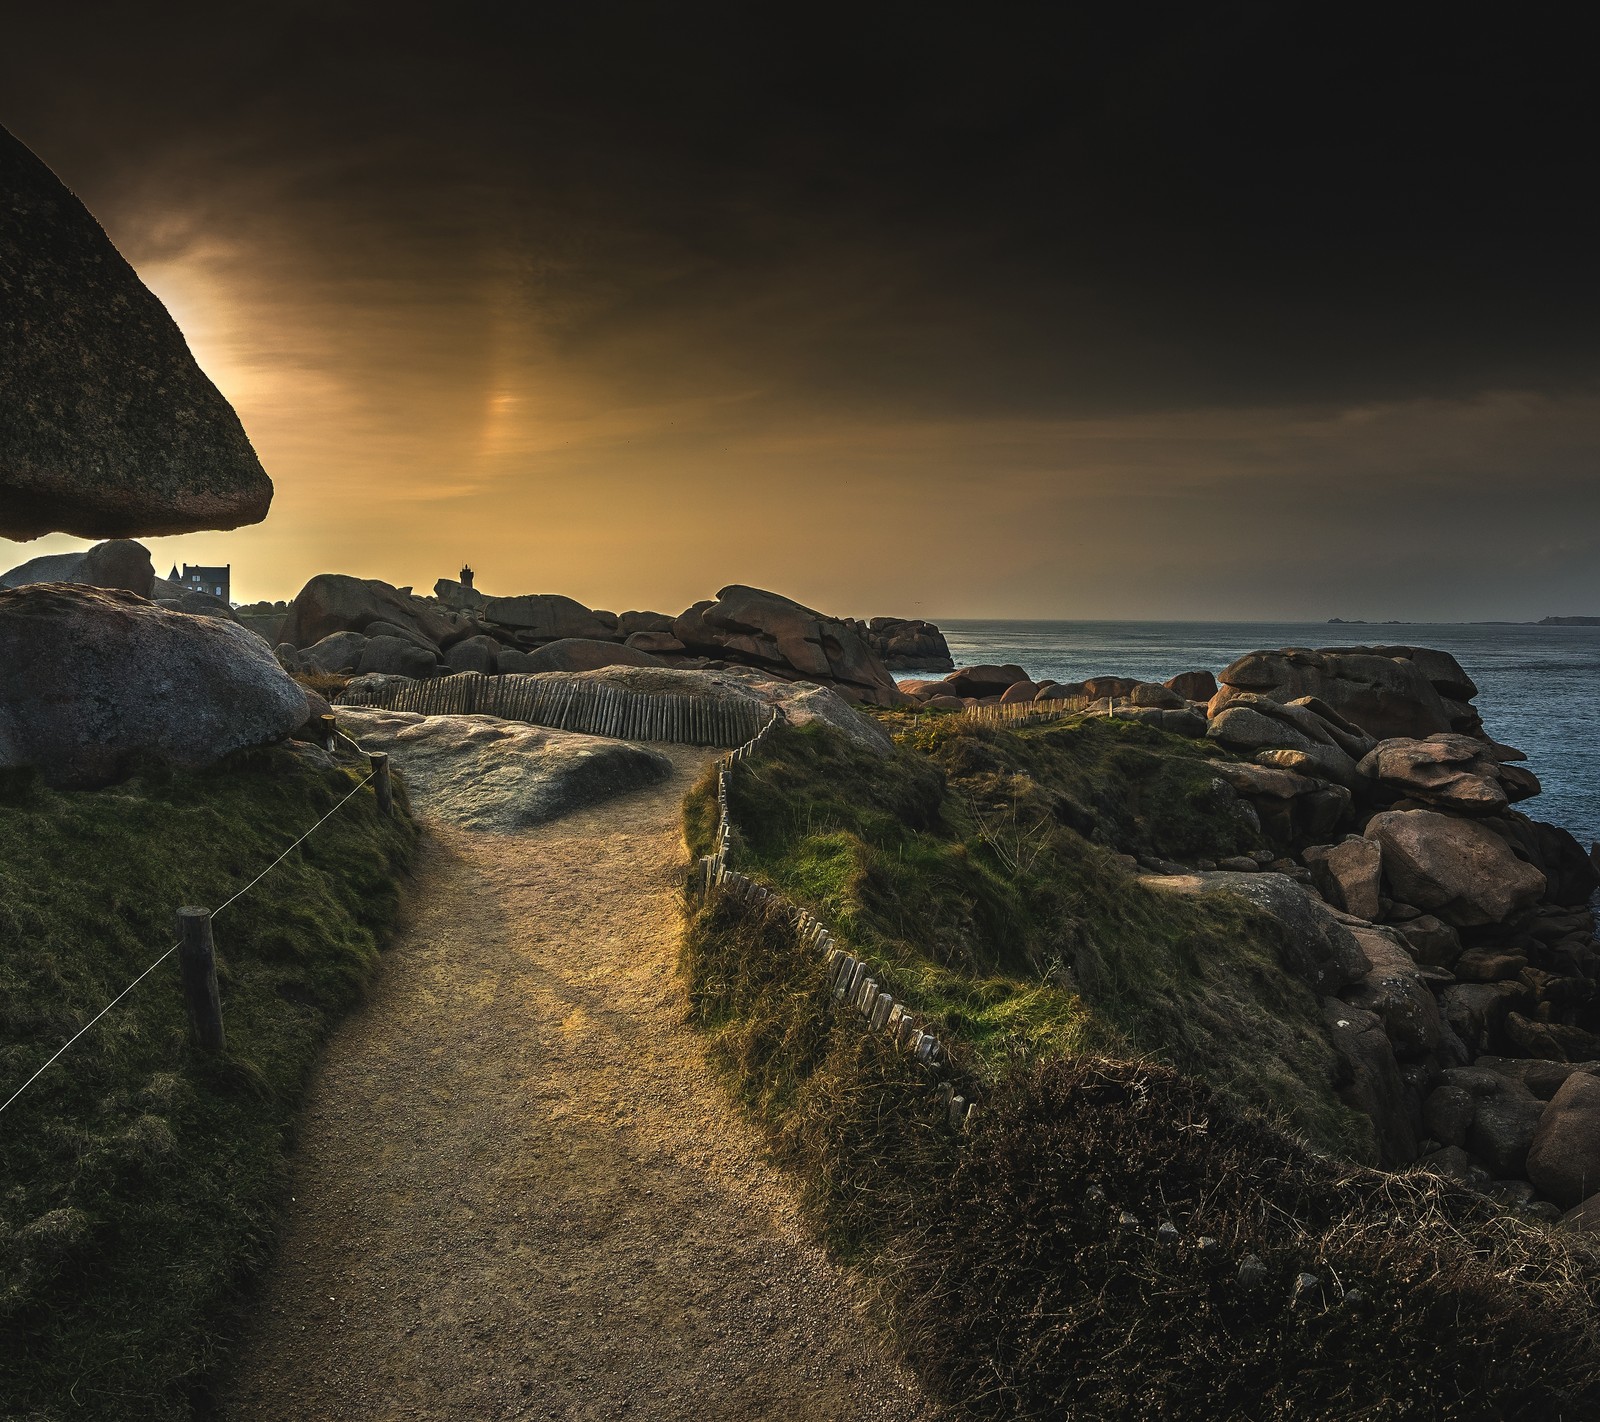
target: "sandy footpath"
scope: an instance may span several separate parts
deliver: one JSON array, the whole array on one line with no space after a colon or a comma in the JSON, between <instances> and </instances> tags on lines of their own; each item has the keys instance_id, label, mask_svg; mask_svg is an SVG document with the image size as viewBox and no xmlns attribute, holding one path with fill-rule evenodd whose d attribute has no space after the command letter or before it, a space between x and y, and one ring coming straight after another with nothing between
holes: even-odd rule
<instances>
[{"instance_id":1,"label":"sandy footpath","mask_svg":"<svg viewBox=\"0 0 1600 1422\"><path fill-rule=\"evenodd\" d=\"M790 1190L763 1160L758 1140L713 1081L676 976L681 796L709 753L669 747L678 771L670 781L518 835L488 835L435 824L423 847L414 919L391 951L371 999L336 1036L308 1108L294 1175L295 1210L228 1393L228 1419L508 1418L835 1419L932 1417L863 1318L860 1287L822 1255L800 1225Z\"/></svg>"}]
</instances>

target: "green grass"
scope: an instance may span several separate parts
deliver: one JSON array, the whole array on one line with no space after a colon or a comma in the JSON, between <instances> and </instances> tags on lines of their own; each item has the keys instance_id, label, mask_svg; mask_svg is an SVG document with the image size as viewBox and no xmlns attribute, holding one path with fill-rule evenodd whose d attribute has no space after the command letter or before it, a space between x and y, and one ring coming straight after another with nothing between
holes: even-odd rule
<instances>
[{"instance_id":1,"label":"green grass","mask_svg":"<svg viewBox=\"0 0 1600 1422\"><path fill-rule=\"evenodd\" d=\"M1239 852L1258 843L1192 743L1143 726L1097 718L1018 734L941 716L916 726L887 761L818 726L773 736L769 753L739 768L731 795L741 868L815 910L845 944L869 957L887 989L931 1018L937 1035L959 1043L981 1066L1015 1054L1093 1051L1165 1062L1278 1117L1325 1149L1361 1158L1372 1152L1370 1124L1339 1101L1332 1086L1334 1063L1313 992L1281 967L1281 928L1262 912L1231 896L1182 897L1144 890L1117 861L1119 852L1188 859ZM686 808L695 852L709 848L712 781L705 780Z\"/></svg>"},{"instance_id":2,"label":"green grass","mask_svg":"<svg viewBox=\"0 0 1600 1422\"><path fill-rule=\"evenodd\" d=\"M399 908L399 884L416 836L407 814L385 821L363 790L254 889L215 920L227 1052L209 1059L188 1044L175 958L165 962L2 1115L0 1129L0 1416L183 1419L204 1408L210 1383L235 1326L242 1283L269 1251L285 1199L286 1154L300 1098L328 1030L359 997ZM173 913L182 905L216 906L249 880L354 785L359 777L282 747L243 753L202 774L143 773L114 789L54 792L15 772L0 783L0 1097L8 1096L47 1056L174 941Z\"/></svg>"},{"instance_id":3,"label":"green grass","mask_svg":"<svg viewBox=\"0 0 1600 1422\"><path fill-rule=\"evenodd\" d=\"M986 1419L1445 1418L1450 1420L1600 1416L1600 1250L1498 1213L1489 1203L1432 1175L1388 1176L1306 1148L1364 1145L1328 1092L1321 1028L1279 962L1274 927L1239 902L1155 898L1121 872L1113 850L1202 845L1206 815L1229 815L1190 746L1103 724L1027 732L980 731L954 717L910 731L887 762L822 729L781 732L732 778L738 866L815 908L891 990L932 1017L949 1055L938 1070L920 1068L831 1000L817 955L797 941L789 915L719 894L691 904L682 962L696 1021L737 1093L801 1183L812 1215L831 1247L875 1276L901 1347L929 1390L961 1417ZM684 804L691 847L705 851L714 813L709 776ZM952 1089L982 1104L968 1132L951 1131L943 1103ZM1289 1291L1302 1270L1319 1278L1313 1306L1290 1310ZM1268 1284L1250 1288L1237 1270L1249 1253L1264 1261ZM1157 1238L1163 1220L1178 1228L1177 1244ZM1202 1235L1219 1241L1215 1258L1199 1252Z\"/></svg>"}]
</instances>

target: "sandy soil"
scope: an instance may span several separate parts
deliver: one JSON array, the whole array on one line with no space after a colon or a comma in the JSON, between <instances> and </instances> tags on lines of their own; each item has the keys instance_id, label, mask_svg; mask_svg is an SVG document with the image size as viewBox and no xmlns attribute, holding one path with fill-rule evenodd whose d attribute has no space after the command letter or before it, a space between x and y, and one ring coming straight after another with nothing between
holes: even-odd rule
<instances>
[{"instance_id":1,"label":"sandy soil","mask_svg":"<svg viewBox=\"0 0 1600 1422\"><path fill-rule=\"evenodd\" d=\"M294 1178L295 1208L227 1398L229 1419L363 1418L780 1419L932 1418L865 1318L860 1284L824 1258L799 1222L793 1197L710 1074L675 973L683 851L677 806L708 752L674 747L674 779L518 835L488 835L436 824L424 845L415 919L391 952L373 997L336 1037L308 1107Z\"/></svg>"}]
</instances>

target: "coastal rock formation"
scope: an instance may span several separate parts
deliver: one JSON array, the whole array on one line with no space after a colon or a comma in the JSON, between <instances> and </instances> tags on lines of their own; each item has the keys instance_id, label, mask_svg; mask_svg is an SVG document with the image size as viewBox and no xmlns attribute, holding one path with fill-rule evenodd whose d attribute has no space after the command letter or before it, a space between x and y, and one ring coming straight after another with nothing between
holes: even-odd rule
<instances>
[{"instance_id":1,"label":"coastal rock formation","mask_svg":"<svg viewBox=\"0 0 1600 1422\"><path fill-rule=\"evenodd\" d=\"M1506 809L1509 804L1541 793L1539 781L1530 771L1498 761L1487 744L1478 738L1452 733L1437 733L1423 740L1400 738L1381 741L1359 764L1359 772L1394 797L1404 797L1444 809L1472 813L1491 813Z\"/></svg>"},{"instance_id":2,"label":"coastal rock formation","mask_svg":"<svg viewBox=\"0 0 1600 1422\"><path fill-rule=\"evenodd\" d=\"M1221 685L1209 708L1213 717L1242 696L1253 695L1287 703L1314 696L1366 734L1377 739L1405 737L1422 739L1439 732L1479 730L1481 723L1468 702L1478 690L1453 657L1435 650L1406 647L1358 647L1318 649L1293 648L1251 652L1228 666L1218 675Z\"/></svg>"},{"instance_id":3,"label":"coastal rock formation","mask_svg":"<svg viewBox=\"0 0 1600 1422\"><path fill-rule=\"evenodd\" d=\"M1459 928L1503 923L1538 902L1546 887L1545 875L1516 857L1505 841L1478 822L1426 810L1380 812L1368 824L1364 835L1381 846L1384 879L1394 899L1416 906Z\"/></svg>"},{"instance_id":4,"label":"coastal rock formation","mask_svg":"<svg viewBox=\"0 0 1600 1422\"><path fill-rule=\"evenodd\" d=\"M1392 1168L1407 1165L1418 1157L1418 1135L1406 1103L1404 1086L1394 1051L1381 1019L1374 1013L1328 996L1322 1000L1322 1018L1342 1069L1337 1084L1342 1101L1367 1116L1373 1125L1379 1163Z\"/></svg>"},{"instance_id":5,"label":"coastal rock formation","mask_svg":"<svg viewBox=\"0 0 1600 1422\"><path fill-rule=\"evenodd\" d=\"M926 621L873 616L865 625L865 641L886 667L892 670L950 670L954 665L945 637L938 627Z\"/></svg>"},{"instance_id":6,"label":"coastal rock formation","mask_svg":"<svg viewBox=\"0 0 1600 1422\"><path fill-rule=\"evenodd\" d=\"M339 723L367 749L389 752L426 813L475 830L509 834L670 776L672 763L660 753L639 745L476 715L427 716L379 709L340 707Z\"/></svg>"},{"instance_id":7,"label":"coastal rock formation","mask_svg":"<svg viewBox=\"0 0 1600 1422\"><path fill-rule=\"evenodd\" d=\"M292 602L278 631L278 640L300 648L309 648L331 634L341 632L368 633L374 623L386 623L411 634L419 644L440 649L471 634L470 629L455 625L438 612L386 583L339 574L319 574L310 580Z\"/></svg>"},{"instance_id":8,"label":"coastal rock formation","mask_svg":"<svg viewBox=\"0 0 1600 1422\"><path fill-rule=\"evenodd\" d=\"M1216 678L1210 670L1196 670L1182 673L1168 680L1165 685L1189 702L1209 702L1218 690Z\"/></svg>"},{"instance_id":9,"label":"coastal rock formation","mask_svg":"<svg viewBox=\"0 0 1600 1422\"><path fill-rule=\"evenodd\" d=\"M549 594L532 594L512 597L491 597L482 606L482 618L496 627L518 635L520 641L541 642L569 639L610 640L618 634L618 620L613 614L591 610L571 598Z\"/></svg>"},{"instance_id":10,"label":"coastal rock formation","mask_svg":"<svg viewBox=\"0 0 1600 1422\"><path fill-rule=\"evenodd\" d=\"M176 323L128 265L81 202L15 136L0 128L0 293L0 536L27 540L52 531L109 538L233 527L265 518L273 490L232 408L198 367Z\"/></svg>"},{"instance_id":11,"label":"coastal rock formation","mask_svg":"<svg viewBox=\"0 0 1600 1422\"><path fill-rule=\"evenodd\" d=\"M696 603L673 622L672 633L686 648L712 656L739 661L835 686L846 697L888 706L901 700L891 675L861 636L843 621L829 617L779 595L742 585L731 585L720 590L716 600Z\"/></svg>"},{"instance_id":12,"label":"coastal rock formation","mask_svg":"<svg viewBox=\"0 0 1600 1422\"><path fill-rule=\"evenodd\" d=\"M181 769L209 765L235 749L278 741L303 726L319 705L284 672L262 640L233 623L165 611L131 593L46 583L0 592L0 767L34 766L48 784L83 789L117 782L140 755Z\"/></svg>"},{"instance_id":13,"label":"coastal rock formation","mask_svg":"<svg viewBox=\"0 0 1600 1422\"><path fill-rule=\"evenodd\" d=\"M1382 859L1381 848L1375 840L1353 836L1336 845L1310 847L1301 858L1312 869L1314 880L1324 898L1335 907L1367 921L1376 920L1380 912Z\"/></svg>"}]
</instances>

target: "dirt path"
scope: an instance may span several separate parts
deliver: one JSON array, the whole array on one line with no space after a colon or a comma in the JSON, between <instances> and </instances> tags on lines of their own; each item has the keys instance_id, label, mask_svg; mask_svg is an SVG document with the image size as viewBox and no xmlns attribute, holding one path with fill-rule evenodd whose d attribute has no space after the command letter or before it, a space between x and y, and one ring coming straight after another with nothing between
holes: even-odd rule
<instances>
[{"instance_id":1,"label":"dirt path","mask_svg":"<svg viewBox=\"0 0 1600 1422\"><path fill-rule=\"evenodd\" d=\"M810 1244L789 1194L710 1075L674 971L679 927L675 898L684 860L677 806L707 753L676 748L673 780L517 836L492 836L436 825L423 850L416 918L392 951L372 999L336 1037L308 1109L294 1176L295 1211L230 1392L229 1419L546 1418L579 1419L842 1419L933 1416L886 1356L859 1310L860 1288Z\"/></svg>"}]
</instances>

